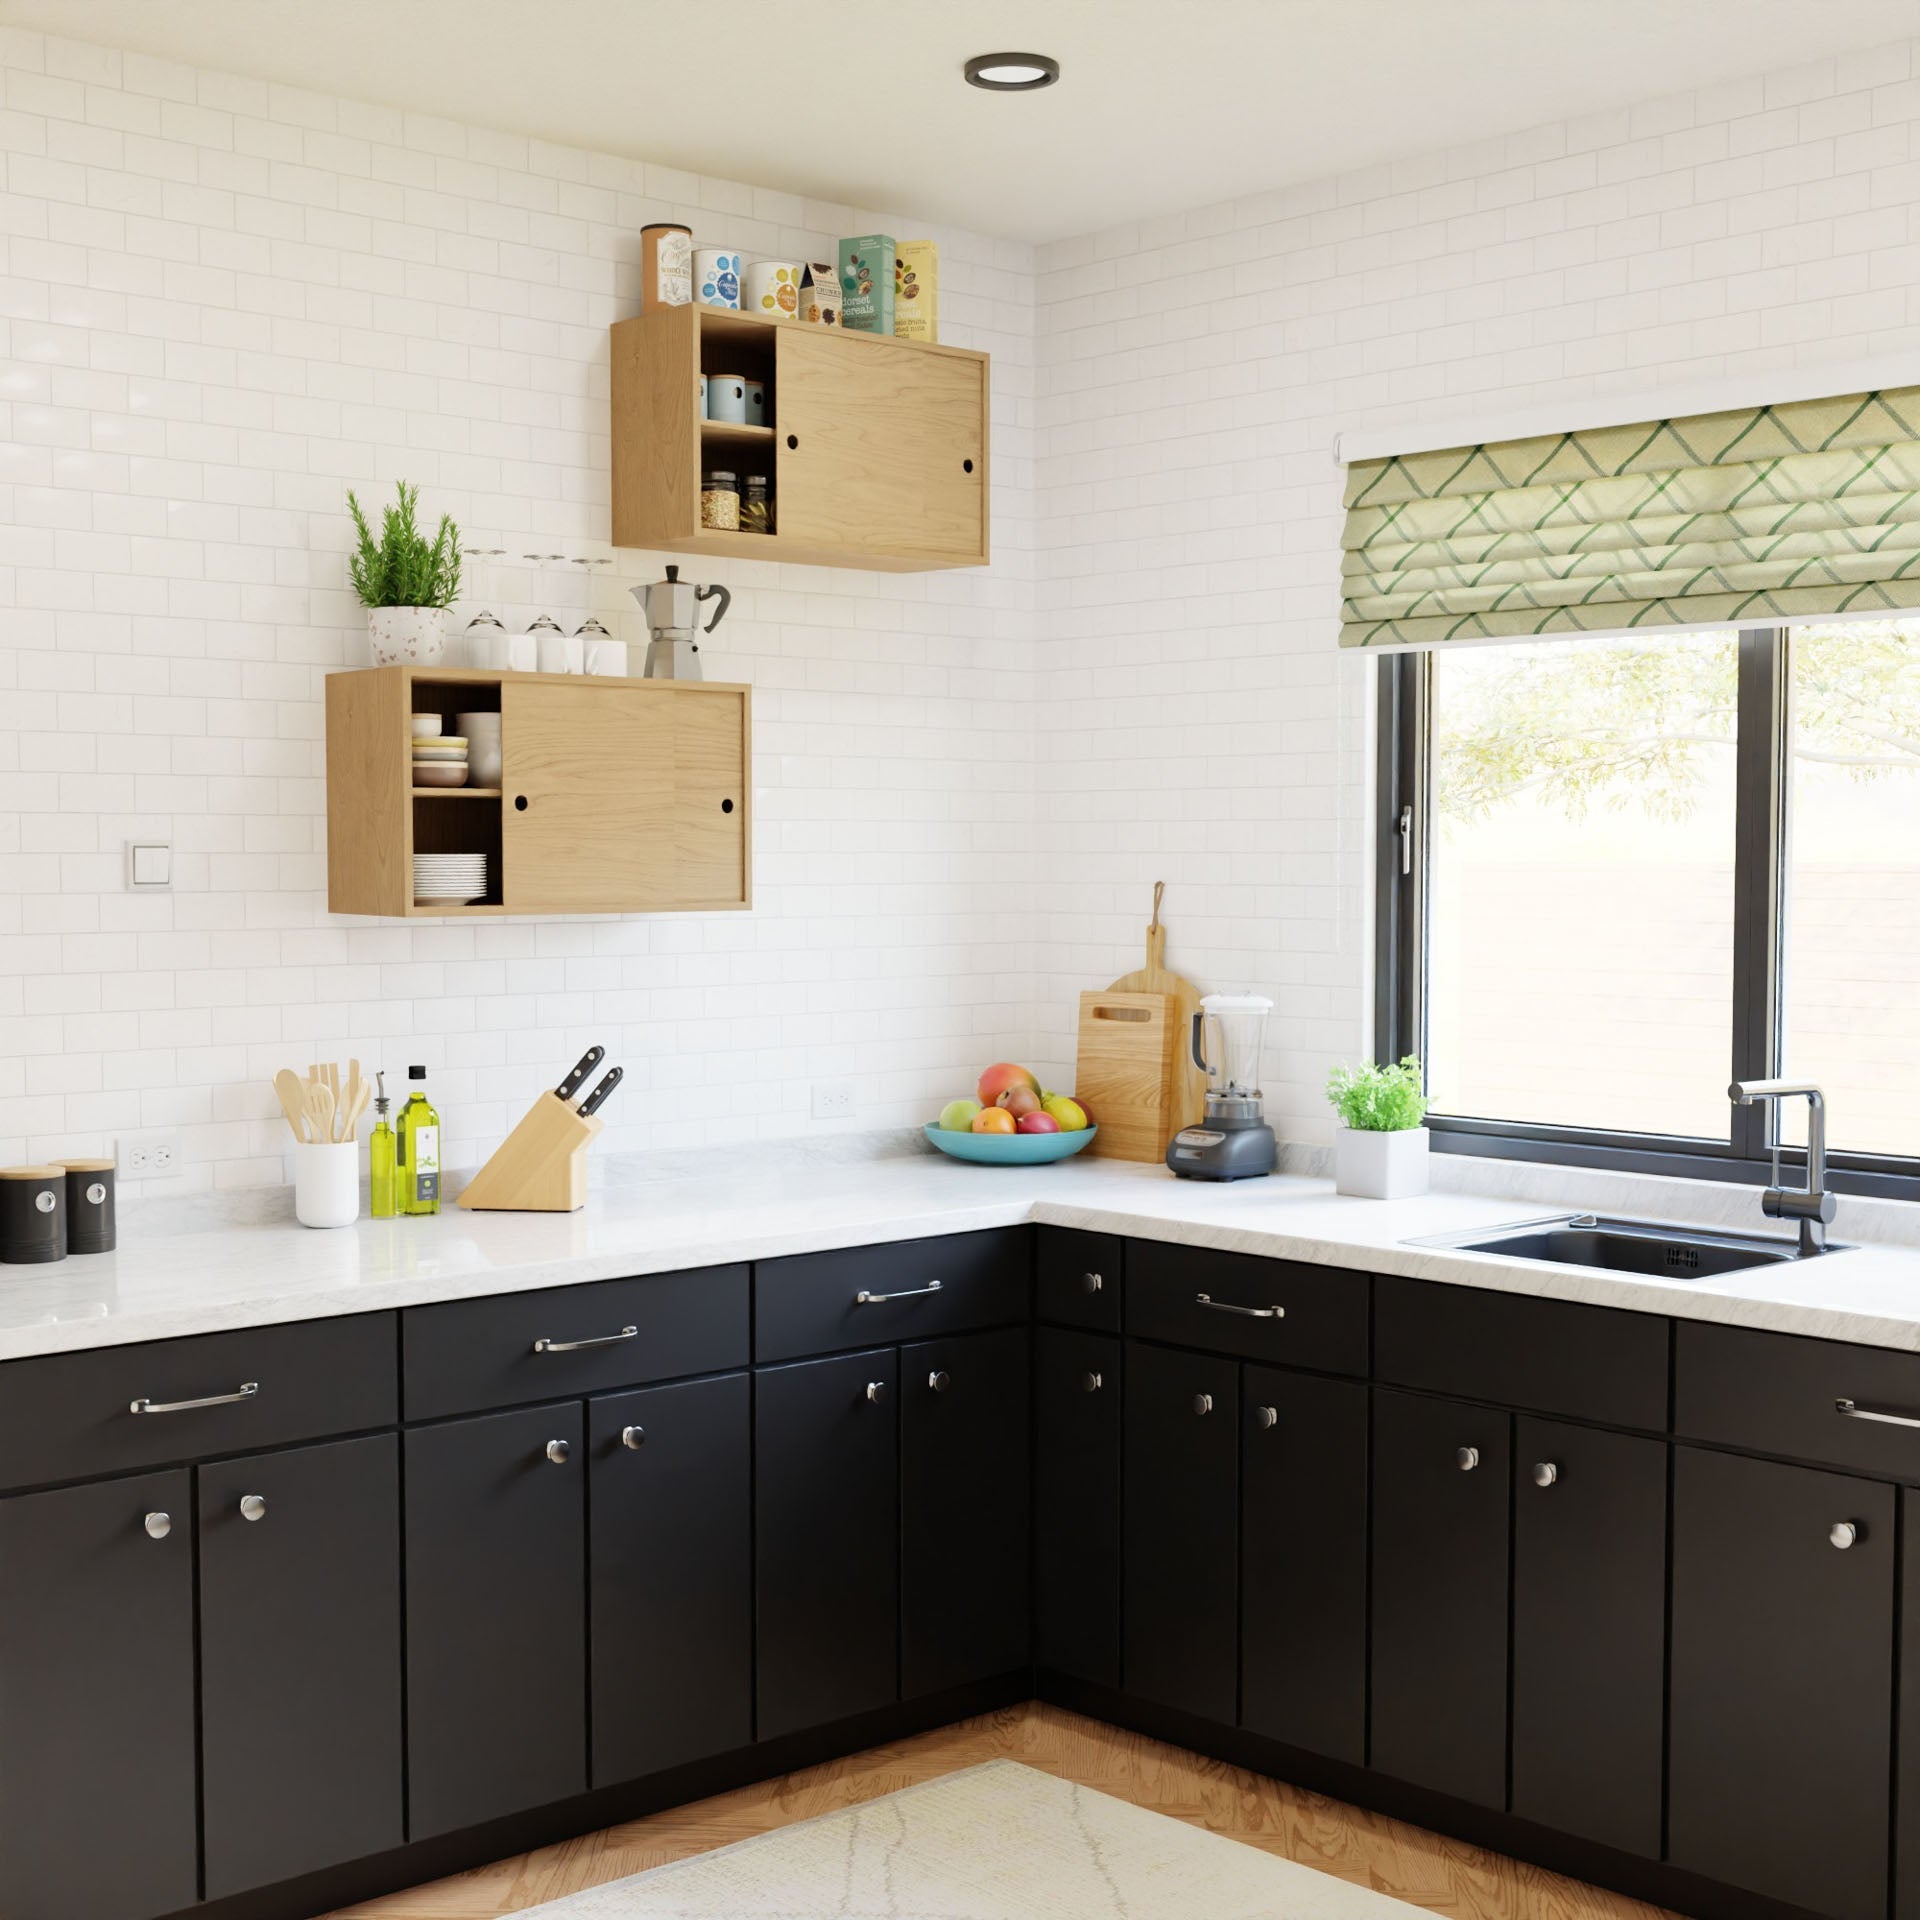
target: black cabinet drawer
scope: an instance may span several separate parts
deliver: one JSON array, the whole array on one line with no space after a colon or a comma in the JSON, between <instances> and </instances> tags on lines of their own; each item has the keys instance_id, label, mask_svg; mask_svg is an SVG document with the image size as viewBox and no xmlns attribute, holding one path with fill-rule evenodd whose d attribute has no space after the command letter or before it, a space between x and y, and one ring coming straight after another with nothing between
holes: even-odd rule
<instances>
[{"instance_id":1,"label":"black cabinet drawer","mask_svg":"<svg viewBox=\"0 0 1920 1920\"><path fill-rule=\"evenodd\" d=\"M1367 1371L1369 1278L1364 1274L1291 1261L1135 1240L1127 1248L1126 1328L1130 1335L1274 1363L1356 1375Z\"/></svg>"},{"instance_id":2,"label":"black cabinet drawer","mask_svg":"<svg viewBox=\"0 0 1920 1920\"><path fill-rule=\"evenodd\" d=\"M1684 1322L1678 1324L1675 1371L1675 1429L1680 1435L1920 1483L1920 1355L1733 1327ZM1851 1415L1840 1410L1843 1400L1855 1409Z\"/></svg>"},{"instance_id":3,"label":"black cabinet drawer","mask_svg":"<svg viewBox=\"0 0 1920 1920\"><path fill-rule=\"evenodd\" d=\"M1670 1323L1659 1316L1381 1275L1376 1282L1374 1373L1382 1382L1555 1415L1653 1431L1666 1430Z\"/></svg>"},{"instance_id":4,"label":"black cabinet drawer","mask_svg":"<svg viewBox=\"0 0 1920 1920\"><path fill-rule=\"evenodd\" d=\"M1017 1227L803 1255L758 1263L755 1274L754 1357L760 1363L1022 1322L1028 1317L1031 1246L1028 1228Z\"/></svg>"},{"instance_id":5,"label":"black cabinet drawer","mask_svg":"<svg viewBox=\"0 0 1920 1920\"><path fill-rule=\"evenodd\" d=\"M1036 1238L1036 1309L1041 1321L1116 1334L1121 1329L1122 1285L1124 1242L1119 1236L1040 1226Z\"/></svg>"},{"instance_id":6,"label":"black cabinet drawer","mask_svg":"<svg viewBox=\"0 0 1920 1920\"><path fill-rule=\"evenodd\" d=\"M92 1477L395 1424L397 1416L396 1333L393 1315L373 1314L284 1324L15 1361L0 1367L0 1486L19 1487Z\"/></svg>"},{"instance_id":7,"label":"black cabinet drawer","mask_svg":"<svg viewBox=\"0 0 1920 1920\"><path fill-rule=\"evenodd\" d=\"M407 1309L402 1316L406 1418L415 1421L563 1398L672 1378L741 1368L748 1359L748 1268L741 1265L660 1274Z\"/></svg>"}]
</instances>

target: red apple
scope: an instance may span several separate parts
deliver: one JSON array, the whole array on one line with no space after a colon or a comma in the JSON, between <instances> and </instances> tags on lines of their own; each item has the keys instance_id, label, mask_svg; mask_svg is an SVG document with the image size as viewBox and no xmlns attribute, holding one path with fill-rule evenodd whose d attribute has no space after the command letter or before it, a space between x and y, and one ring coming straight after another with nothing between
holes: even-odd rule
<instances>
[{"instance_id":1,"label":"red apple","mask_svg":"<svg viewBox=\"0 0 1920 1920\"><path fill-rule=\"evenodd\" d=\"M980 1077L977 1092L983 1107L996 1105L1002 1092L1013 1086L1022 1085L1037 1094L1041 1091L1037 1078L1027 1069L1014 1063L1001 1062L990 1066Z\"/></svg>"},{"instance_id":2,"label":"red apple","mask_svg":"<svg viewBox=\"0 0 1920 1920\"><path fill-rule=\"evenodd\" d=\"M1031 1088L1024 1085L1017 1084L1002 1091L994 1104L1015 1115L1016 1119L1041 1110L1042 1105L1041 1096Z\"/></svg>"},{"instance_id":3,"label":"red apple","mask_svg":"<svg viewBox=\"0 0 1920 1920\"><path fill-rule=\"evenodd\" d=\"M1021 1115L1016 1122L1016 1131L1023 1134L1042 1134L1057 1133L1061 1130L1058 1122L1052 1115L1036 1110Z\"/></svg>"}]
</instances>

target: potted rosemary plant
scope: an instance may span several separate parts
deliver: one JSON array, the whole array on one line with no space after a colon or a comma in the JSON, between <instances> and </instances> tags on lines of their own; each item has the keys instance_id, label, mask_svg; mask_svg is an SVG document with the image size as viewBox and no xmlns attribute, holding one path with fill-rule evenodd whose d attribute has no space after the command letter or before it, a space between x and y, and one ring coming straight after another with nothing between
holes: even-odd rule
<instances>
[{"instance_id":1,"label":"potted rosemary plant","mask_svg":"<svg viewBox=\"0 0 1920 1920\"><path fill-rule=\"evenodd\" d=\"M358 537L350 562L350 580L367 611L373 664L432 665L442 660L446 613L460 586L459 530L450 516L442 515L437 533L430 542L416 526L417 488L400 481L395 504L386 509L378 538L351 489L347 497Z\"/></svg>"},{"instance_id":2,"label":"potted rosemary plant","mask_svg":"<svg viewBox=\"0 0 1920 1920\"><path fill-rule=\"evenodd\" d=\"M1396 1065L1364 1064L1356 1068L1338 1067L1329 1077L1325 1090L1340 1119L1335 1131L1336 1189L1340 1194L1381 1199L1421 1196L1428 1191L1428 1131L1423 1124L1427 1104L1418 1057L1409 1054Z\"/></svg>"}]
</instances>

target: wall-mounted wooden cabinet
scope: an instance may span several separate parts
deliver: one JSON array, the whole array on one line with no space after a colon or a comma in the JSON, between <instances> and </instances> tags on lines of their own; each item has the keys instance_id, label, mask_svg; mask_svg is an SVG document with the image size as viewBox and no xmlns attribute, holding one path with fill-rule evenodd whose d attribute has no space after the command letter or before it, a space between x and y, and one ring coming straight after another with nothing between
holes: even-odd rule
<instances>
[{"instance_id":1,"label":"wall-mounted wooden cabinet","mask_svg":"<svg viewBox=\"0 0 1920 1920\"><path fill-rule=\"evenodd\" d=\"M722 910L751 905L750 691L746 686L393 666L331 675L326 682L329 909L334 912L413 917ZM501 713L503 774L499 787L413 788L410 715L439 713L451 735L456 713L488 711ZM478 902L414 904L413 855L432 852L485 854L488 890Z\"/></svg>"},{"instance_id":2,"label":"wall-mounted wooden cabinet","mask_svg":"<svg viewBox=\"0 0 1920 1920\"><path fill-rule=\"evenodd\" d=\"M903 572L985 564L989 558L988 441L989 360L978 352L685 305L618 322L611 329L612 532L615 546ZM701 527L700 490L704 470L766 475L773 489L773 533L719 531ZM767 423L740 426L701 419L699 380L715 374L738 374L765 386Z\"/></svg>"}]
</instances>

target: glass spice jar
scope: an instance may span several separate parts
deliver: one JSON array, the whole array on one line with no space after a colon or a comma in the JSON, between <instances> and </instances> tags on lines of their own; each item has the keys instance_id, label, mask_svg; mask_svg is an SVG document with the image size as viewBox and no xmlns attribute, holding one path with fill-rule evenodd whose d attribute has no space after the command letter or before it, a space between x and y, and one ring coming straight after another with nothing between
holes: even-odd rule
<instances>
[{"instance_id":1,"label":"glass spice jar","mask_svg":"<svg viewBox=\"0 0 1920 1920\"><path fill-rule=\"evenodd\" d=\"M772 504L767 476L759 474L749 474L745 480L740 509L740 526L743 531L765 534L774 532Z\"/></svg>"},{"instance_id":2,"label":"glass spice jar","mask_svg":"<svg viewBox=\"0 0 1920 1920\"><path fill-rule=\"evenodd\" d=\"M701 498L701 524L703 528L718 530L738 530L740 526L740 496L735 472L727 470L711 470L703 478Z\"/></svg>"}]
</instances>

